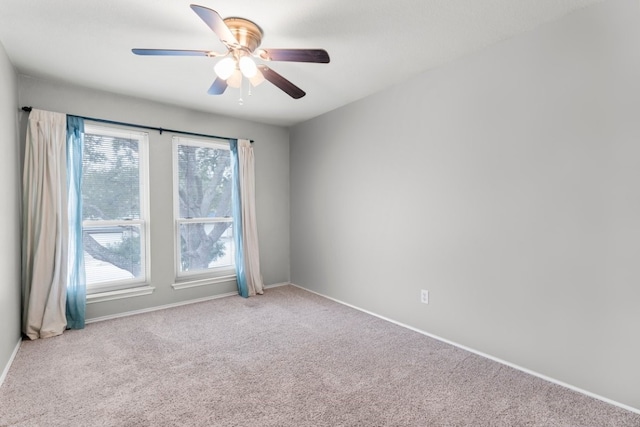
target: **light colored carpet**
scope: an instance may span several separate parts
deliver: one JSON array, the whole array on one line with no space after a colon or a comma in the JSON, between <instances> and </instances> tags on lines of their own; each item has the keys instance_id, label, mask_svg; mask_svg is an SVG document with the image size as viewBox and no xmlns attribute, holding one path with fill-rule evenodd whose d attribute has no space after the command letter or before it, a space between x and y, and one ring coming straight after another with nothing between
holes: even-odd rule
<instances>
[{"instance_id":1,"label":"light colored carpet","mask_svg":"<svg viewBox=\"0 0 640 427\"><path fill-rule=\"evenodd\" d=\"M291 286L269 289L265 295L246 299L232 297L87 325L84 331L68 331L60 337L24 342L0 391L0 425L21 426L465 426L640 426L640 416L579 394L368 315Z\"/></svg>"}]
</instances>

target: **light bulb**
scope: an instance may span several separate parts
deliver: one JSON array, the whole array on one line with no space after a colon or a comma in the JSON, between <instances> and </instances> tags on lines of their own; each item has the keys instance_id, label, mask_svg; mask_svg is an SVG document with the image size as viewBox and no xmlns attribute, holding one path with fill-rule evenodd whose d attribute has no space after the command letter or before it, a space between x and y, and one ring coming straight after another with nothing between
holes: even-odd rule
<instances>
[{"instance_id":1,"label":"light bulb","mask_svg":"<svg viewBox=\"0 0 640 427\"><path fill-rule=\"evenodd\" d=\"M228 79L232 75L236 68L234 59L231 57L226 57L220 61L214 66L214 70L219 77L224 80Z\"/></svg>"},{"instance_id":2,"label":"light bulb","mask_svg":"<svg viewBox=\"0 0 640 427\"><path fill-rule=\"evenodd\" d=\"M257 67L254 61L251 57L247 56L242 56L239 61L239 66L241 70L243 75L249 79L255 76L257 72Z\"/></svg>"}]
</instances>

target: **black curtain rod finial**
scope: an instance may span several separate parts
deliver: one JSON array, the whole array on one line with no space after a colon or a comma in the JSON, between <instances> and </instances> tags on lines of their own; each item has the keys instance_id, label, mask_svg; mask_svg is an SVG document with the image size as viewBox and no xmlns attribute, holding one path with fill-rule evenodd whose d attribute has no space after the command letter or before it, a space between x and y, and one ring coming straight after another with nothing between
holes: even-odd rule
<instances>
[{"instance_id":1,"label":"black curtain rod finial","mask_svg":"<svg viewBox=\"0 0 640 427\"><path fill-rule=\"evenodd\" d=\"M23 106L21 109L21 110L26 112L30 112L32 111L32 107L28 106Z\"/></svg>"}]
</instances>

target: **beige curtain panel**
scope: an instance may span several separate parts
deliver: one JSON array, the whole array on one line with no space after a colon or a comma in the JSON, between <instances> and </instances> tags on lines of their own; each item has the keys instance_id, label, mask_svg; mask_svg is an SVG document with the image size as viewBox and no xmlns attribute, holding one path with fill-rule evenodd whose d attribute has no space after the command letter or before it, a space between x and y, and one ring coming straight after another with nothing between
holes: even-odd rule
<instances>
[{"instance_id":1,"label":"beige curtain panel","mask_svg":"<svg viewBox=\"0 0 640 427\"><path fill-rule=\"evenodd\" d=\"M245 270L248 294L250 296L258 294L263 294L264 286L260 270L259 251L257 225L255 203L255 171L254 173L255 162L253 148L249 140L238 140L239 178L240 184L241 212L243 231L243 240L245 264Z\"/></svg>"},{"instance_id":2,"label":"beige curtain panel","mask_svg":"<svg viewBox=\"0 0 640 427\"><path fill-rule=\"evenodd\" d=\"M66 300L66 284L68 253L67 239L68 233L66 152L66 115L34 109L29 116L26 139L23 181L23 238L22 261L23 311L23 333L31 339L45 338L62 334L66 326L65 304Z\"/></svg>"}]
</instances>

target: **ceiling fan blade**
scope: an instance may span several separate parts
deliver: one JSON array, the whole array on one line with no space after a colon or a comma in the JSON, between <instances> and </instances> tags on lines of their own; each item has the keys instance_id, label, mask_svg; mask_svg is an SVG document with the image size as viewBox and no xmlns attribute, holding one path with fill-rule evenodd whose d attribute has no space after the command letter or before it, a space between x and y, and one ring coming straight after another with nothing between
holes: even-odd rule
<instances>
[{"instance_id":1,"label":"ceiling fan blade","mask_svg":"<svg viewBox=\"0 0 640 427\"><path fill-rule=\"evenodd\" d=\"M300 62L323 63L329 63L330 59L328 53L323 49L259 49L258 54L261 59L269 61L281 61Z\"/></svg>"},{"instance_id":2,"label":"ceiling fan blade","mask_svg":"<svg viewBox=\"0 0 640 427\"><path fill-rule=\"evenodd\" d=\"M218 55L214 52L202 50L185 50L163 49L139 49L135 48L137 49L132 49L132 52L137 55L146 55L169 56L200 56L211 57Z\"/></svg>"},{"instance_id":3,"label":"ceiling fan blade","mask_svg":"<svg viewBox=\"0 0 640 427\"><path fill-rule=\"evenodd\" d=\"M223 94L227 87L228 86L226 81L218 77L217 77L207 92L210 95L219 95Z\"/></svg>"},{"instance_id":4,"label":"ceiling fan blade","mask_svg":"<svg viewBox=\"0 0 640 427\"><path fill-rule=\"evenodd\" d=\"M259 71L263 74L264 78L286 93L290 96L295 99L299 99L306 95L304 91L296 86L288 80L279 74L263 64L258 66Z\"/></svg>"},{"instance_id":5,"label":"ceiling fan blade","mask_svg":"<svg viewBox=\"0 0 640 427\"><path fill-rule=\"evenodd\" d=\"M226 46L232 46L239 45L237 40L218 13L211 9L198 5L192 4L191 7L194 12L201 18Z\"/></svg>"}]
</instances>

